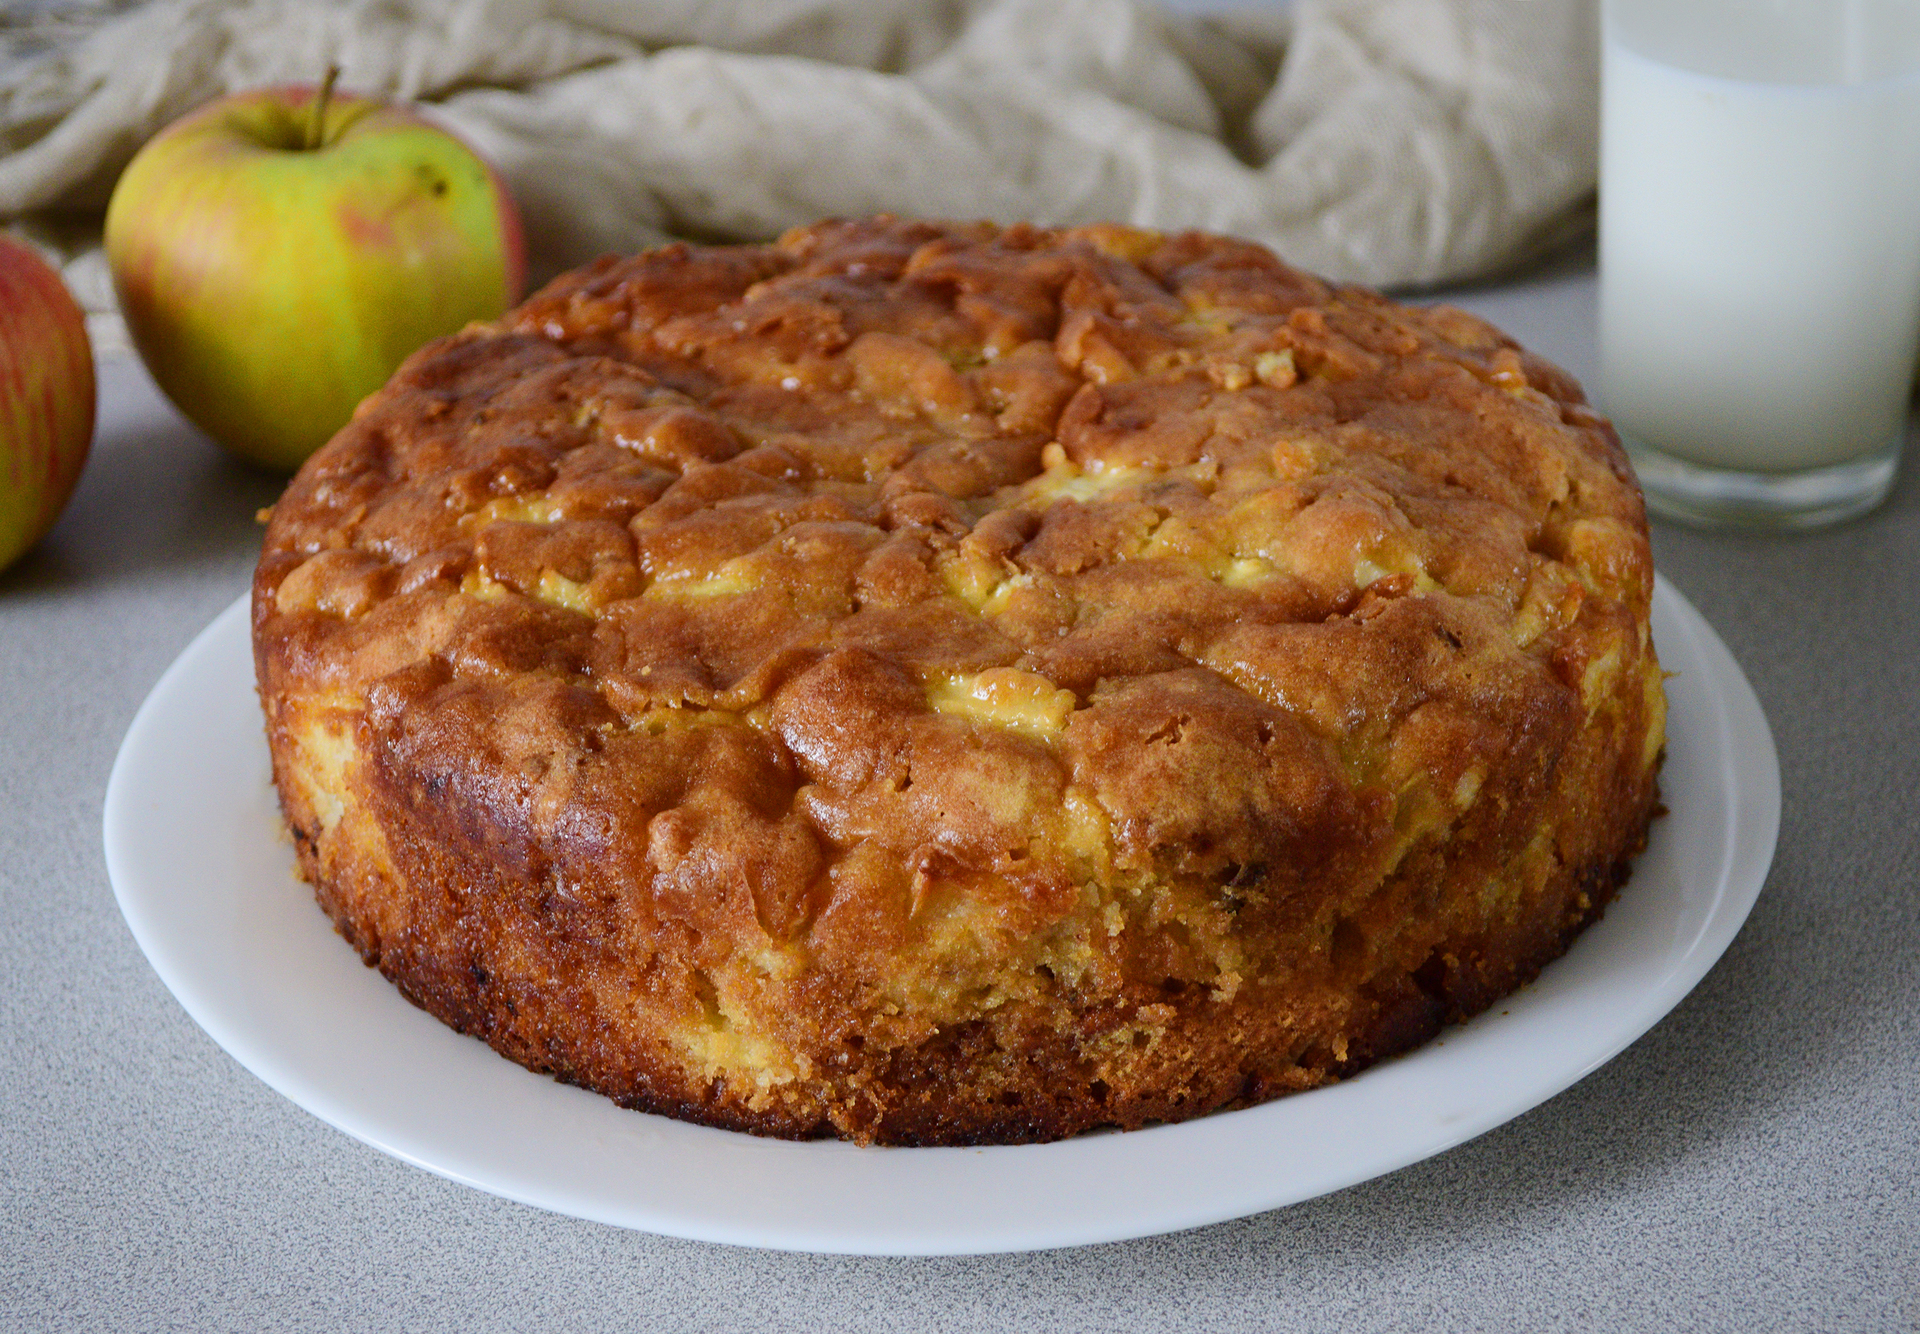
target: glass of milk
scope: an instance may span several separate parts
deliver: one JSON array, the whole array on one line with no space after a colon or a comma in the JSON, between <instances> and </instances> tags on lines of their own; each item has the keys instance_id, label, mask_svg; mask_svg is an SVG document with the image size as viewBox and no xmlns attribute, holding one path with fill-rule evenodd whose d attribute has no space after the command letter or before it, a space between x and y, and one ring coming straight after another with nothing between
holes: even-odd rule
<instances>
[{"instance_id":1,"label":"glass of milk","mask_svg":"<svg viewBox=\"0 0 1920 1334\"><path fill-rule=\"evenodd\" d=\"M1634 458L1651 510L1707 525L1792 528L1837 521L1872 509L1890 489L1906 429L1920 333L1920 0L1604 0L1600 248L1601 398Z\"/></svg>"}]
</instances>

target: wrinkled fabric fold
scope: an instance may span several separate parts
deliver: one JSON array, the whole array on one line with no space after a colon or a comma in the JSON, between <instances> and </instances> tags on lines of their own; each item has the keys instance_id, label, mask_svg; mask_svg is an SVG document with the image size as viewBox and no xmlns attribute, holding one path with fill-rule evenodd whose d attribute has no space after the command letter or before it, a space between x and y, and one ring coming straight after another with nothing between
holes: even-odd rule
<instances>
[{"instance_id":1,"label":"wrinkled fabric fold","mask_svg":"<svg viewBox=\"0 0 1920 1334\"><path fill-rule=\"evenodd\" d=\"M1254 237L1296 264L1331 277L1389 287L1429 285L1493 272L1582 224L1597 161L1596 23L1589 0L1315 0L1196 19L1137 0L660 0L635 6L599 0L155 0L0 70L0 219L58 255L84 305L109 312L113 299L97 249L98 220L118 173L149 135L208 98L267 83L310 82L335 63L347 88L416 100L496 161L524 207L536 277L674 236L755 241L824 216L885 212L1068 224L1108 219L1165 229L1197 227Z\"/></svg>"}]
</instances>

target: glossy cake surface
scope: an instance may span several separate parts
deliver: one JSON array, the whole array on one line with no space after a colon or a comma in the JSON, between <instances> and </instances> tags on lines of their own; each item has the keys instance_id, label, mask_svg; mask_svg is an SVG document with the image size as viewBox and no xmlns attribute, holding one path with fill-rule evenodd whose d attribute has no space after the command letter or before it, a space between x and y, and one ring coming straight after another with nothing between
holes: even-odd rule
<instances>
[{"instance_id":1,"label":"glossy cake surface","mask_svg":"<svg viewBox=\"0 0 1920 1334\"><path fill-rule=\"evenodd\" d=\"M819 224L764 247L669 248L571 273L504 318L426 347L301 471L274 512L254 590L255 653L276 778L305 872L343 935L418 1004L518 1061L644 1109L764 1133L902 1143L1015 1142L1186 1117L1314 1086L1408 1047L1529 980L1613 894L1653 812L1665 706L1647 624L1653 575L1642 503L1620 447L1569 378L1469 316L1319 283L1245 241L1108 227L1061 231L879 221Z\"/></svg>"}]
</instances>

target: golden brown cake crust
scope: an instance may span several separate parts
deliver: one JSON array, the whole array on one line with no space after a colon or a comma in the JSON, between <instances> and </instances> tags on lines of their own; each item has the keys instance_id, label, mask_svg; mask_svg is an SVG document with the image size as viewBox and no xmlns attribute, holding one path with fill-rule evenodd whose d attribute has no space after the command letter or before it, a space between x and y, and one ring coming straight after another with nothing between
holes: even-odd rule
<instances>
[{"instance_id":1,"label":"golden brown cake crust","mask_svg":"<svg viewBox=\"0 0 1920 1334\"><path fill-rule=\"evenodd\" d=\"M426 347L300 472L275 510L253 592L257 668L278 785L307 876L343 934L417 1003L521 1062L645 1109L764 1133L906 1143L1021 1141L1189 1116L1320 1084L1415 1043L1529 980L1613 894L1652 812L1665 708L1647 625L1652 573L1642 501L1616 439L1568 377L1461 311L1410 309L1292 271L1249 242L1101 227L1063 231L877 220L815 225L763 247L664 249L568 274L504 319Z\"/></svg>"}]
</instances>

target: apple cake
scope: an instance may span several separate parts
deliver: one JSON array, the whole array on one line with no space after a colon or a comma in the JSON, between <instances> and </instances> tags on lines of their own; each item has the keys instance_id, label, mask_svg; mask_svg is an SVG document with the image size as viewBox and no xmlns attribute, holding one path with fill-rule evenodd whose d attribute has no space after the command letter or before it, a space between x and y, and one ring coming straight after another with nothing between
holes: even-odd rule
<instances>
[{"instance_id":1,"label":"apple cake","mask_svg":"<svg viewBox=\"0 0 1920 1334\"><path fill-rule=\"evenodd\" d=\"M1615 894L1654 812L1666 706L1648 626L1652 571L1642 498L1614 433L1568 376L1460 310L1411 308L1300 273L1245 240L1104 226L1066 230L875 219L812 225L765 246L671 246L566 274L509 315L424 347L297 476L273 511L253 591L253 645L276 781L304 874L341 934L415 1003L522 1064L643 1110L762 1134L915 1145L1020 1142L1191 1117L1321 1085L1416 1044L1532 979Z\"/></svg>"}]
</instances>

